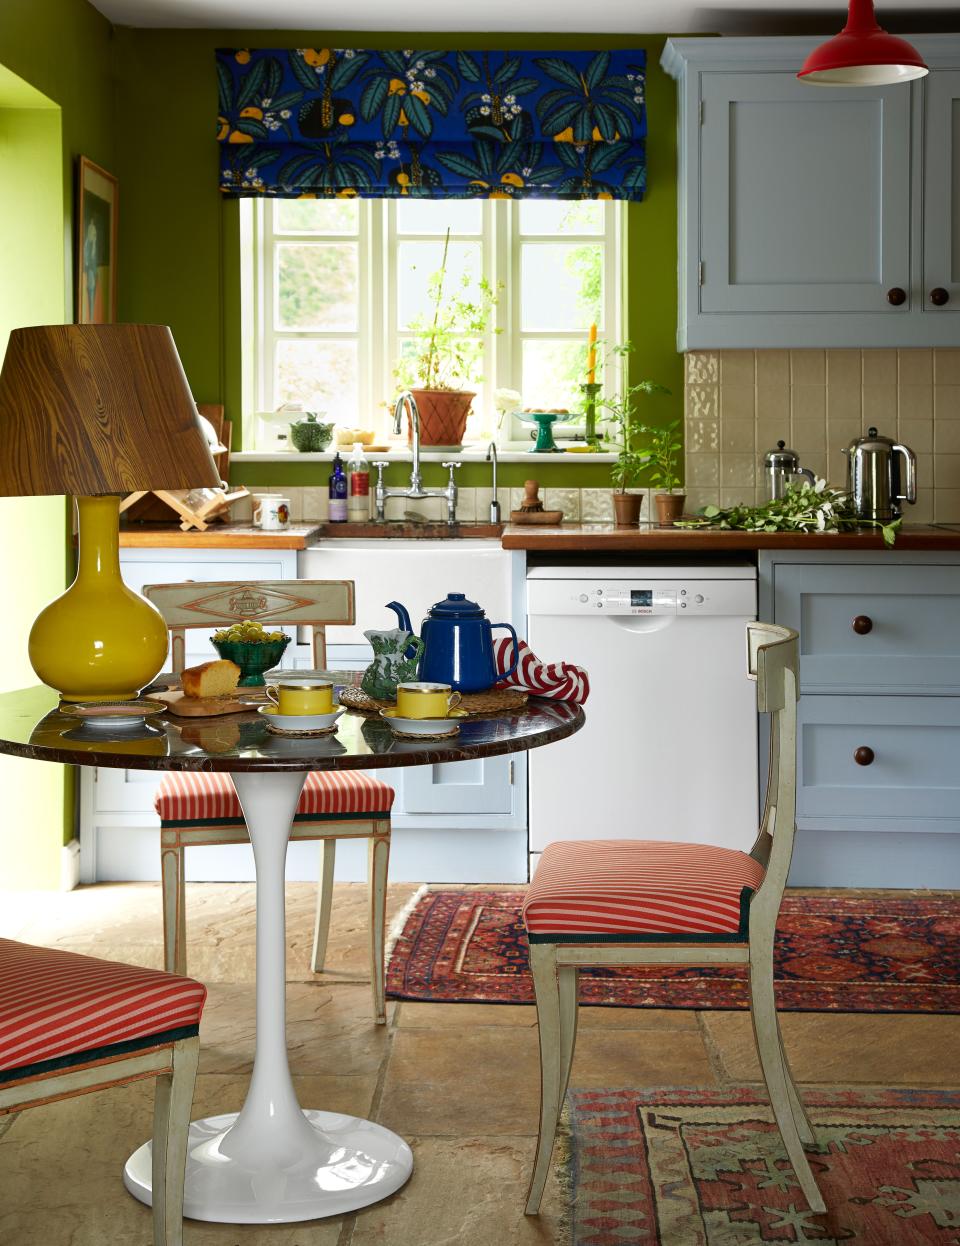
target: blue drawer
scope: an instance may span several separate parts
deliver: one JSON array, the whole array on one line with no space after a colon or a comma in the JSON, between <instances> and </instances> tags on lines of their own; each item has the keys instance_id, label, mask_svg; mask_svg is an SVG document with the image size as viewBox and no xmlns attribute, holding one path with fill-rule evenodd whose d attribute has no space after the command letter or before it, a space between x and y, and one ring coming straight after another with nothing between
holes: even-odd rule
<instances>
[{"instance_id":1,"label":"blue drawer","mask_svg":"<svg viewBox=\"0 0 960 1246\"><path fill-rule=\"evenodd\" d=\"M879 697L875 696L804 696L799 704L797 817L799 827L834 827L856 830L887 830L960 831L960 700L952 698ZM867 764L857 764L856 751L870 749L874 759Z\"/></svg>"},{"instance_id":2,"label":"blue drawer","mask_svg":"<svg viewBox=\"0 0 960 1246\"><path fill-rule=\"evenodd\" d=\"M900 693L945 696L960 693L960 566L946 565L787 564L775 568L774 601L776 621L799 630L801 658L800 678L802 692Z\"/></svg>"}]
</instances>

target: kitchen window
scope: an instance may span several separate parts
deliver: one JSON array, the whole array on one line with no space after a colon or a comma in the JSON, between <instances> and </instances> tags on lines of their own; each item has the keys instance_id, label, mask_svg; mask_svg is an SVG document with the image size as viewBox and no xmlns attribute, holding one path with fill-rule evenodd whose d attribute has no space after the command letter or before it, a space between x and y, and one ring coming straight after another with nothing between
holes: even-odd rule
<instances>
[{"instance_id":1,"label":"kitchen window","mask_svg":"<svg viewBox=\"0 0 960 1246\"><path fill-rule=\"evenodd\" d=\"M621 207L616 201L480 200L439 201L412 199L244 200L240 203L244 270L242 301L245 340L254 346L245 387L245 446L276 449L276 428L263 416L290 402L323 412L338 423L386 433L398 384L393 372L399 358L414 351L411 323L430 312L429 277L440 267L446 229L450 228L446 283L469 297L483 277L499 295L484 335L468 340L474 356L475 398L466 437L475 440L491 436L495 427L494 390L518 389L527 408L581 410L589 327L596 322L600 338L612 343L622 339ZM513 416L507 439L526 445L530 429ZM575 431L576 420L554 429Z\"/></svg>"}]
</instances>

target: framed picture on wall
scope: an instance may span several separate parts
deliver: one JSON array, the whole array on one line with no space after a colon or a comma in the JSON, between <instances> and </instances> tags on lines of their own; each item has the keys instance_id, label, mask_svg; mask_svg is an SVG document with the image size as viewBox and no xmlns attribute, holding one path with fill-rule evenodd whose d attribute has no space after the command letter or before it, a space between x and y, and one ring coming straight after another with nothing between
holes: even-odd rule
<instances>
[{"instance_id":1,"label":"framed picture on wall","mask_svg":"<svg viewBox=\"0 0 960 1246\"><path fill-rule=\"evenodd\" d=\"M118 182L113 176L85 157L80 157L78 168L76 257L77 268L76 323L112 323L116 320Z\"/></svg>"}]
</instances>

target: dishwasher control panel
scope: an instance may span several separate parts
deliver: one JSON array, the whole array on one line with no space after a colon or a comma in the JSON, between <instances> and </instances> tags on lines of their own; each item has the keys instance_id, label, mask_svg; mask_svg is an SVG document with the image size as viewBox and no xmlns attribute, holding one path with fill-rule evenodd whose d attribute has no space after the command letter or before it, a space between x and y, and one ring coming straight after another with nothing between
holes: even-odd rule
<instances>
[{"instance_id":1,"label":"dishwasher control panel","mask_svg":"<svg viewBox=\"0 0 960 1246\"><path fill-rule=\"evenodd\" d=\"M680 617L698 615L737 615L756 617L756 584L754 580L627 581L571 580L527 580L529 614L582 615L672 615Z\"/></svg>"}]
</instances>

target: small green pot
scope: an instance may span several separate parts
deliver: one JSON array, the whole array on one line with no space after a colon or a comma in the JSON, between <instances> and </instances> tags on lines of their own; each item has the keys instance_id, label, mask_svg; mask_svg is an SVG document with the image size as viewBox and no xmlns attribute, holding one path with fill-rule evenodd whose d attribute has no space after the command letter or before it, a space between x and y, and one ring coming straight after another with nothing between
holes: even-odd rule
<instances>
[{"instance_id":1,"label":"small green pot","mask_svg":"<svg viewBox=\"0 0 960 1246\"><path fill-rule=\"evenodd\" d=\"M290 640L290 636L284 636L282 640L258 641L211 641L221 658L235 663L241 670L240 687L258 687L266 684L262 674L278 665Z\"/></svg>"}]
</instances>

